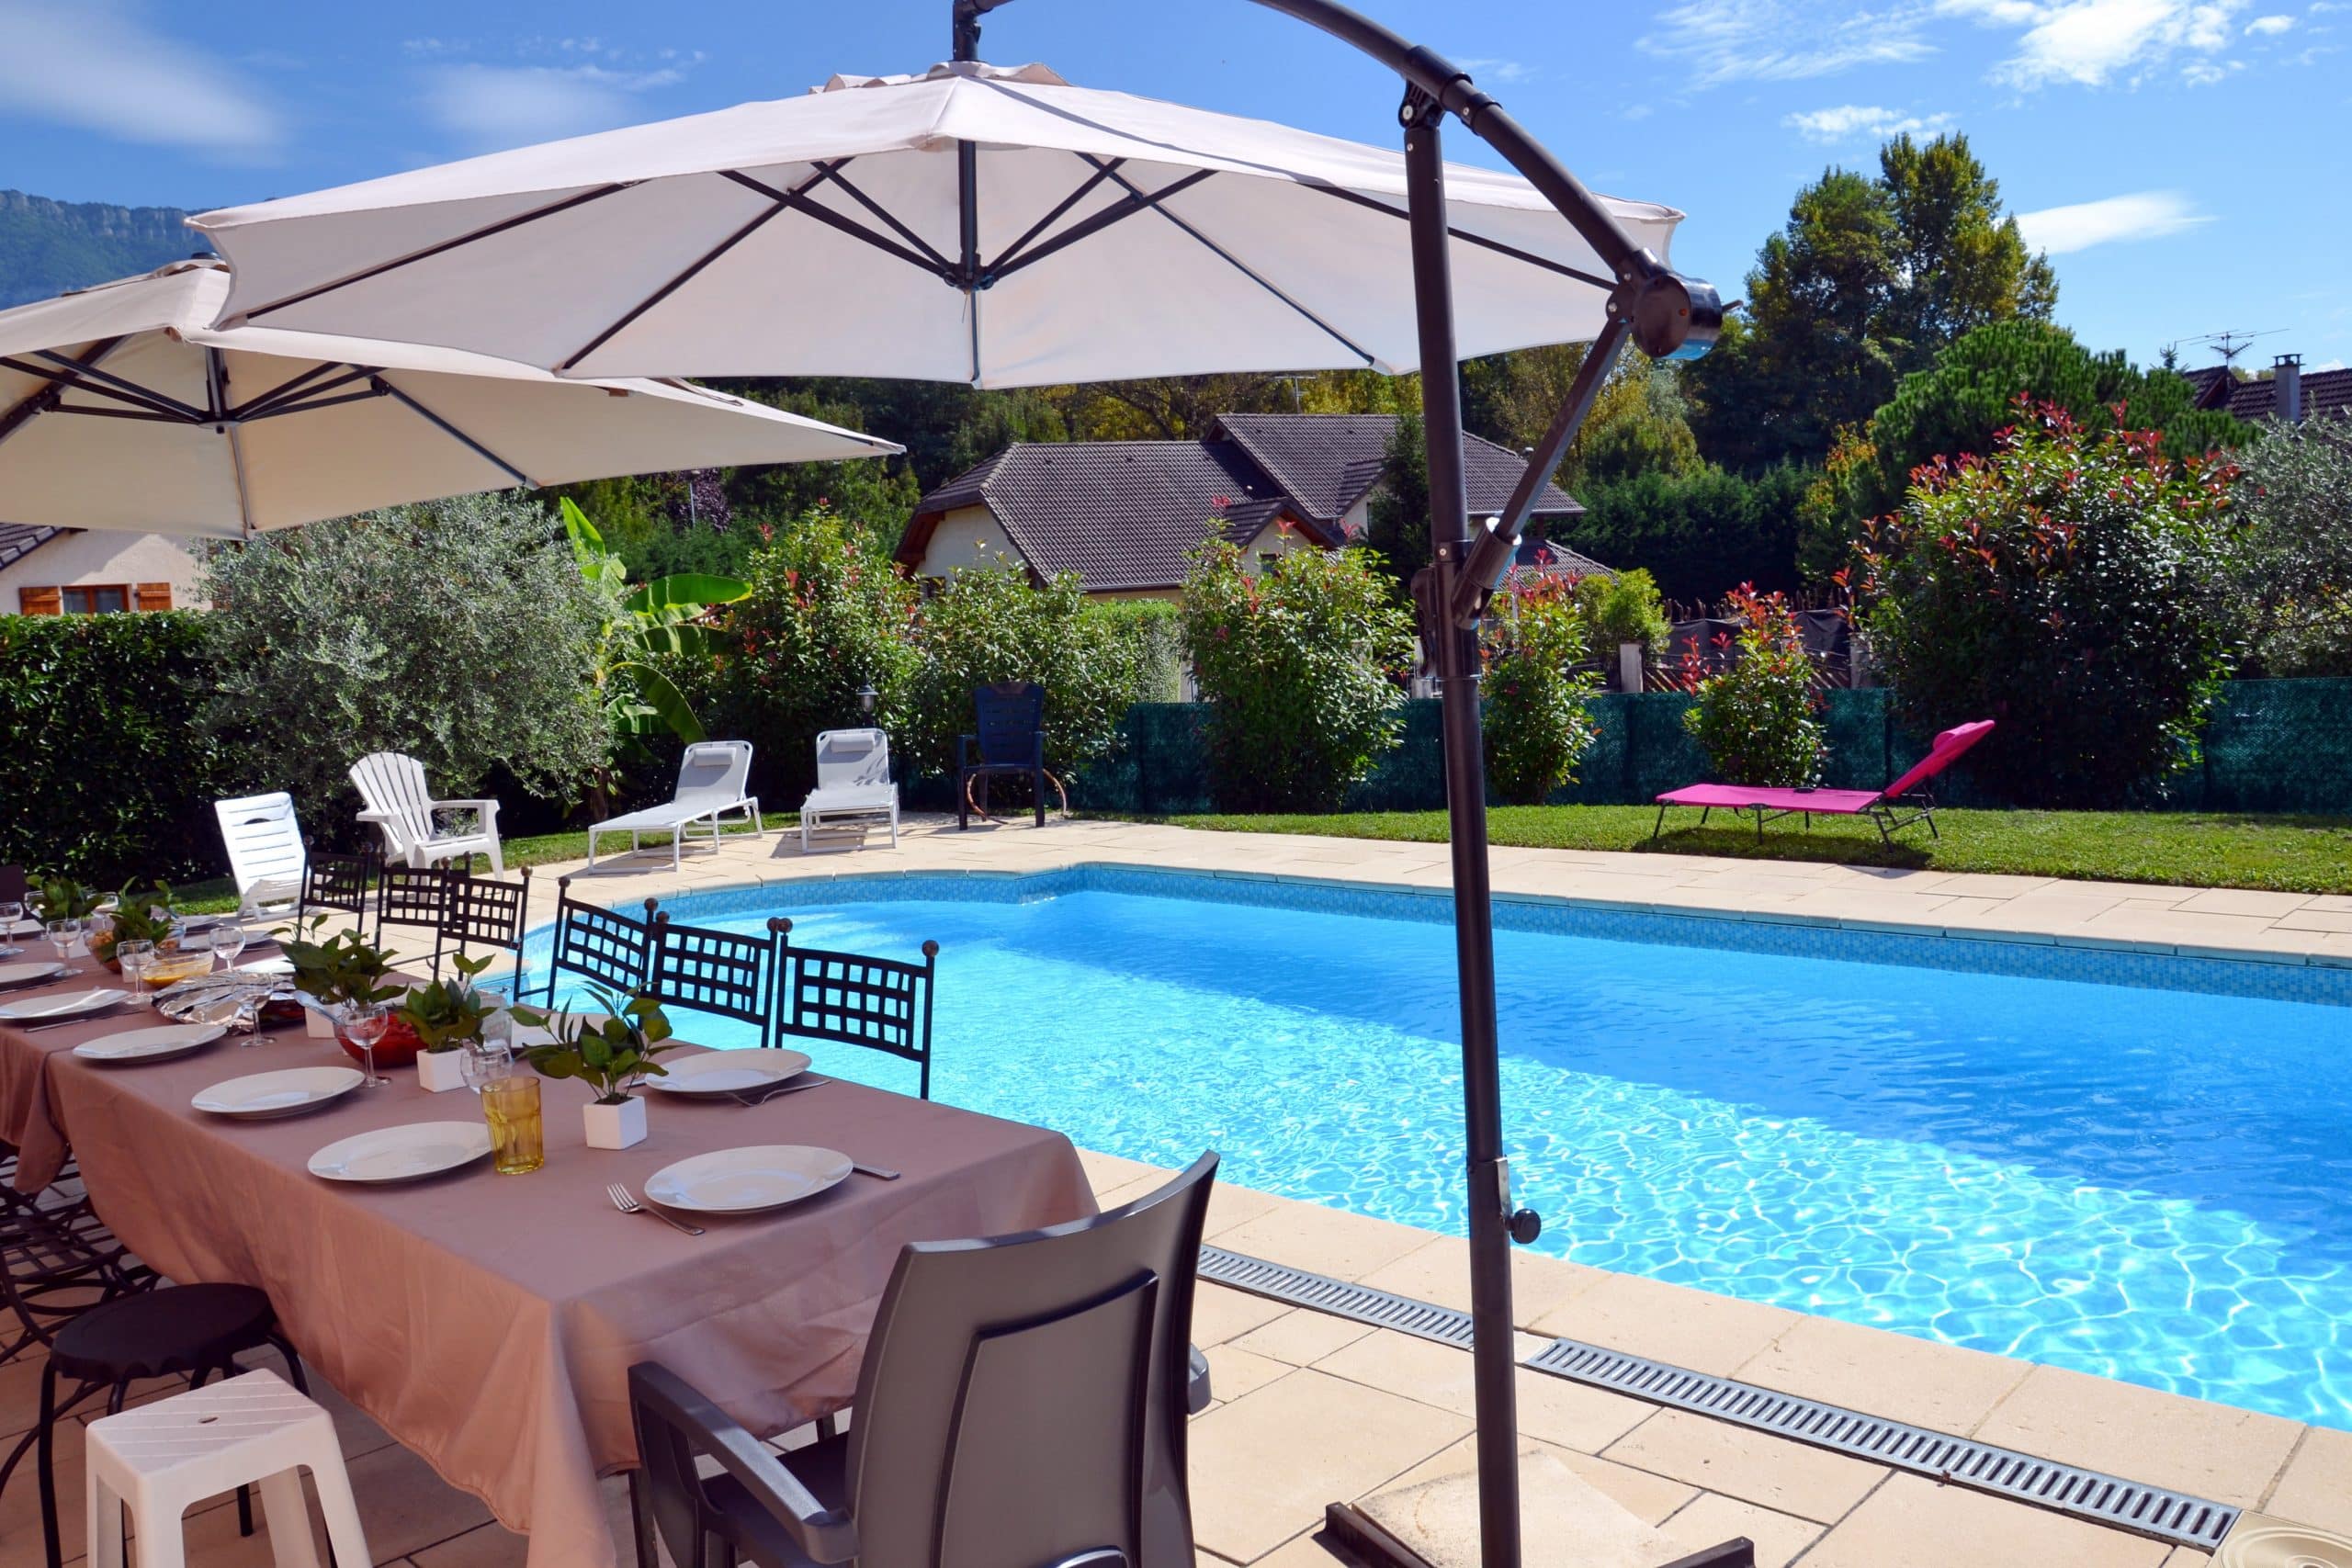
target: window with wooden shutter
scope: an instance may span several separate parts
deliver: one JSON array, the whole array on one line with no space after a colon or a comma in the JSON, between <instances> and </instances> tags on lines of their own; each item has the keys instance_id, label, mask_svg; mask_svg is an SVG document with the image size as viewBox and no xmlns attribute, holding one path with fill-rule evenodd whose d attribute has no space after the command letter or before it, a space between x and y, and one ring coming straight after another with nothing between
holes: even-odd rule
<instances>
[{"instance_id":1,"label":"window with wooden shutter","mask_svg":"<svg viewBox=\"0 0 2352 1568\"><path fill-rule=\"evenodd\" d=\"M134 608L140 612L168 611L173 607L172 588L169 582L141 582L134 586Z\"/></svg>"},{"instance_id":2,"label":"window with wooden shutter","mask_svg":"<svg viewBox=\"0 0 2352 1568\"><path fill-rule=\"evenodd\" d=\"M19 609L22 615L62 615L62 597L59 588L25 586L18 589Z\"/></svg>"}]
</instances>

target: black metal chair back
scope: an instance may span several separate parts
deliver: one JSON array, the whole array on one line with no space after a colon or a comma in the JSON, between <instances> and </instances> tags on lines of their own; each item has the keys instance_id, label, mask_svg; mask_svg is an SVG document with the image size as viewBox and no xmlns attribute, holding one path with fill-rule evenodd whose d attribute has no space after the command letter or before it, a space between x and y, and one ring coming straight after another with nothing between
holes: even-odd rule
<instances>
[{"instance_id":1,"label":"black metal chair back","mask_svg":"<svg viewBox=\"0 0 2352 1568\"><path fill-rule=\"evenodd\" d=\"M794 946L782 940L790 928L786 920L778 932L783 984L777 1005L776 1034L851 1043L878 1050L920 1064L920 1098L929 1100L932 1052L932 1006L938 942L925 941L920 964L861 954Z\"/></svg>"},{"instance_id":2,"label":"black metal chair back","mask_svg":"<svg viewBox=\"0 0 2352 1568\"><path fill-rule=\"evenodd\" d=\"M19 863L0 863L0 903L22 903L28 897L29 881L26 869Z\"/></svg>"},{"instance_id":3,"label":"black metal chair back","mask_svg":"<svg viewBox=\"0 0 2352 1568\"><path fill-rule=\"evenodd\" d=\"M970 782L1002 775L1027 775L1035 793L1035 821L1038 827L1044 824L1046 778L1044 758L1044 687L1034 682L1003 682L974 689L977 733L958 737L956 785L959 829L968 825Z\"/></svg>"},{"instance_id":4,"label":"black metal chair back","mask_svg":"<svg viewBox=\"0 0 2352 1568\"><path fill-rule=\"evenodd\" d=\"M518 1001L525 996L526 979L524 951L527 931L530 872L524 866L517 881L458 871L449 872L440 940L454 944L458 955L470 957L470 947L481 945L512 954L514 968L507 987L508 997Z\"/></svg>"},{"instance_id":5,"label":"black metal chair back","mask_svg":"<svg viewBox=\"0 0 2352 1568\"><path fill-rule=\"evenodd\" d=\"M759 1562L855 1561L859 1568L1037 1568L1097 1562L1108 1568L1193 1568L1184 1427L1192 1359L1188 1343L1200 1241L1217 1157L1210 1152L1159 1191L1102 1215L1045 1230L989 1239L911 1244L901 1252L865 1348L849 1433L776 1458L677 1376L650 1362L630 1369L631 1399L653 1522L675 1562L701 1565L707 1541ZM708 1483L697 1472L698 1456L718 1458L727 1479Z\"/></svg>"},{"instance_id":6,"label":"black metal chair back","mask_svg":"<svg viewBox=\"0 0 2352 1568\"><path fill-rule=\"evenodd\" d=\"M559 879L559 905L551 935L550 971L545 995L547 1005L553 1007L558 982L567 971L624 993L635 993L645 985L655 900L647 899L644 919L627 916L605 907L572 899L568 891L571 877Z\"/></svg>"},{"instance_id":7,"label":"black metal chair back","mask_svg":"<svg viewBox=\"0 0 2352 1568\"><path fill-rule=\"evenodd\" d=\"M387 928L402 927L432 931L435 935L429 970L438 979L450 895L451 872L439 868L421 868L389 863L380 868L375 900L378 943L382 943Z\"/></svg>"},{"instance_id":8,"label":"black metal chair back","mask_svg":"<svg viewBox=\"0 0 2352 1568\"><path fill-rule=\"evenodd\" d=\"M296 912L298 919L324 911L348 913L363 925L369 909L369 890L381 870L381 855L373 850L354 854L311 852L306 860L300 903Z\"/></svg>"},{"instance_id":9,"label":"black metal chair back","mask_svg":"<svg viewBox=\"0 0 2352 1568\"><path fill-rule=\"evenodd\" d=\"M759 935L675 924L665 912L652 915L645 991L667 1008L713 1014L757 1025L761 1047L775 1045L776 980L784 932L789 931L789 920L771 919Z\"/></svg>"}]
</instances>

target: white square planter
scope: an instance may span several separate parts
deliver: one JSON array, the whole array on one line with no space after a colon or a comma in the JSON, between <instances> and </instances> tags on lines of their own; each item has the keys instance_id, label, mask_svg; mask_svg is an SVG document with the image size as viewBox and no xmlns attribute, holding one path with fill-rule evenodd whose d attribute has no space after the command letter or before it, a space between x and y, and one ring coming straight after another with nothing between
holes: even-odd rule
<instances>
[{"instance_id":1,"label":"white square planter","mask_svg":"<svg viewBox=\"0 0 2352 1568\"><path fill-rule=\"evenodd\" d=\"M429 1092L438 1093L465 1088L463 1066L466 1053L463 1046L442 1052L420 1052L415 1059L420 1087Z\"/></svg>"},{"instance_id":2,"label":"white square planter","mask_svg":"<svg viewBox=\"0 0 2352 1568\"><path fill-rule=\"evenodd\" d=\"M328 1015L314 1007L306 1005L304 1009L305 1030L308 1038L322 1040L333 1040L336 1038L334 1021Z\"/></svg>"},{"instance_id":3,"label":"white square planter","mask_svg":"<svg viewBox=\"0 0 2352 1568\"><path fill-rule=\"evenodd\" d=\"M644 1141L648 1134L645 1101L632 1096L619 1104L591 1103L583 1108L586 1142L589 1147L613 1150L624 1149Z\"/></svg>"}]
</instances>

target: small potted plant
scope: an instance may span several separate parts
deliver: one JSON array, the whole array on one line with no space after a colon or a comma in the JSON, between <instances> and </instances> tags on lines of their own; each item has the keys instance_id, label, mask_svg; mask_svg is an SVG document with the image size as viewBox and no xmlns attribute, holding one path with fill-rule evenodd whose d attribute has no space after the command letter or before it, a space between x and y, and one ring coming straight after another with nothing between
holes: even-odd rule
<instances>
[{"instance_id":1,"label":"small potted plant","mask_svg":"<svg viewBox=\"0 0 2352 1568\"><path fill-rule=\"evenodd\" d=\"M460 976L413 989L397 1015L415 1035L420 1048L416 1058L419 1082L427 1092L442 1092L465 1087L463 1069L465 1049L482 1042L487 1025L499 1010L499 999L476 988L472 981L493 963L492 958L470 959L459 954L451 959Z\"/></svg>"},{"instance_id":2,"label":"small potted plant","mask_svg":"<svg viewBox=\"0 0 2352 1568\"><path fill-rule=\"evenodd\" d=\"M287 928L279 930L281 951L292 967L294 987L311 1000L310 1032L314 1038L334 1037L356 1061L363 1059L362 1053L341 1034L334 1024L353 1007L379 1004L401 994L405 987L397 983L385 983L392 966L390 954L366 942L356 928L322 941L300 940ZM419 1047L416 1032L405 1019L396 1016L373 1051L377 1067L398 1066L413 1060ZM315 916L306 924L314 937L325 919Z\"/></svg>"},{"instance_id":3,"label":"small potted plant","mask_svg":"<svg viewBox=\"0 0 2352 1568\"><path fill-rule=\"evenodd\" d=\"M86 942L91 955L114 973L121 973L117 946L126 941L149 941L159 956L176 952L175 896L169 886L160 881L144 892L128 885L116 895L116 904L106 930L93 930Z\"/></svg>"},{"instance_id":4,"label":"small potted plant","mask_svg":"<svg viewBox=\"0 0 2352 1568\"><path fill-rule=\"evenodd\" d=\"M647 1137L645 1106L634 1093L646 1076L667 1076L654 1057L675 1048L667 1019L656 998L642 994L628 998L600 987L589 988L606 1018L577 1012L551 1015L523 1009L514 1009L514 1017L527 1026L550 1029L556 1039L523 1053L534 1069L545 1077L579 1079L597 1092L584 1111L586 1142L590 1147L616 1150L631 1146Z\"/></svg>"}]
</instances>

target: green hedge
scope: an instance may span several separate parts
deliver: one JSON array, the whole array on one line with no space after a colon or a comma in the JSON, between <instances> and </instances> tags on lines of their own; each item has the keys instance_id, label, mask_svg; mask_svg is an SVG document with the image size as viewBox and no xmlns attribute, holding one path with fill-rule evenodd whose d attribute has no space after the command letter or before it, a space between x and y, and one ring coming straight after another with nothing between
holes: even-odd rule
<instances>
[{"instance_id":1,"label":"green hedge","mask_svg":"<svg viewBox=\"0 0 2352 1568\"><path fill-rule=\"evenodd\" d=\"M85 616L0 616L0 860L69 874L110 888L137 877L198 878L221 874L222 857L210 802L234 790L232 761L195 723L204 694L202 619L192 612Z\"/></svg>"}]
</instances>

